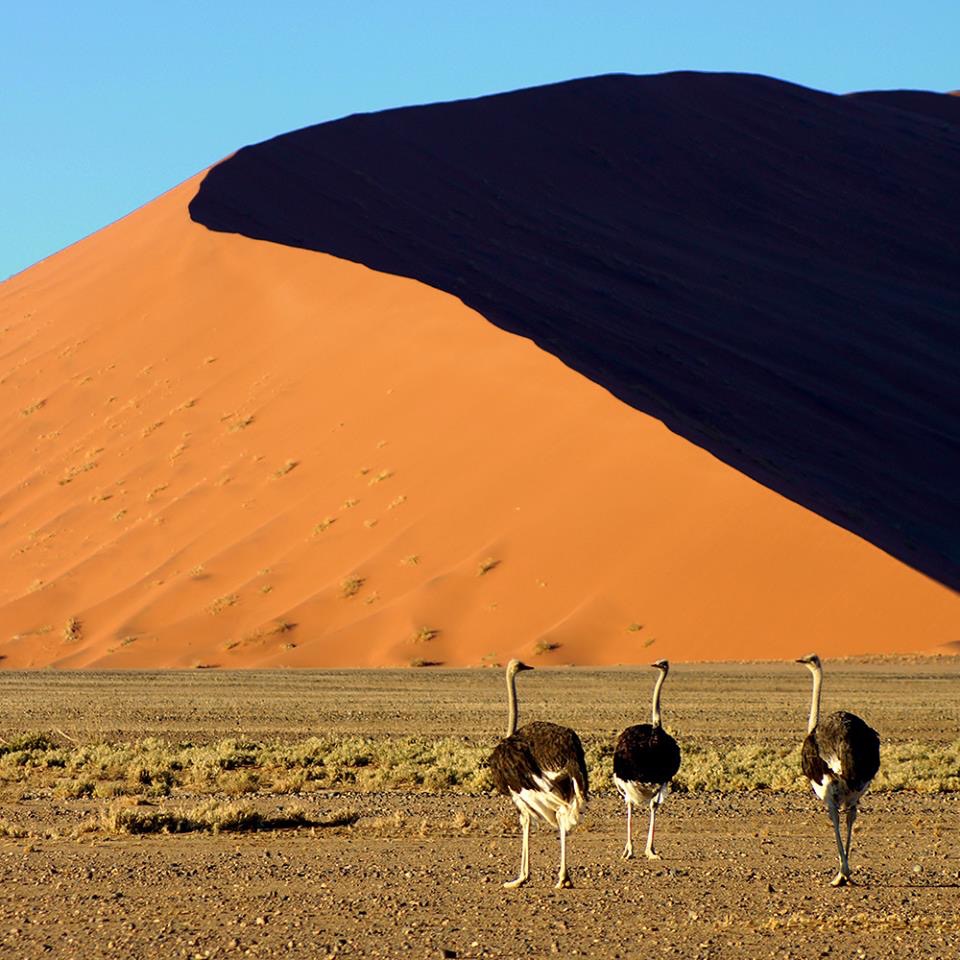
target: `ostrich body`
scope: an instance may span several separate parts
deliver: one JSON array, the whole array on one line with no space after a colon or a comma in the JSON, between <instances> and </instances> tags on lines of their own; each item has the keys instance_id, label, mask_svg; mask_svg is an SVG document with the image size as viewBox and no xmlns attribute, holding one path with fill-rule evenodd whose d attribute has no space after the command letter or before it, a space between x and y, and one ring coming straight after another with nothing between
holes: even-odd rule
<instances>
[{"instance_id":1,"label":"ostrich body","mask_svg":"<svg viewBox=\"0 0 960 960\"><path fill-rule=\"evenodd\" d=\"M671 781L679 769L681 761L680 749L675 740L661 727L660 702L661 689L669 670L668 660L661 660L651 665L660 671L653 691L651 723L632 726L623 731L618 740L614 755L614 783L626 802L627 836L623 859L633 858L632 829L632 807L649 804L650 818L645 854L648 859L661 859L654 849L655 816L657 808L665 798Z\"/></svg>"},{"instance_id":2,"label":"ostrich body","mask_svg":"<svg viewBox=\"0 0 960 960\"><path fill-rule=\"evenodd\" d=\"M559 829L560 861L557 888L572 886L566 865L566 833L577 824L588 795L588 777L583 749L580 739L572 729L548 722L534 722L517 729L517 705L515 676L518 671L534 669L516 660L511 660L506 671L509 713L507 734L490 755L489 764L497 791L510 796L519 811L522 834L521 868L517 878L504 884L505 888L515 888L526 882L529 876L529 837L531 817L536 817Z\"/></svg>"},{"instance_id":3,"label":"ostrich body","mask_svg":"<svg viewBox=\"0 0 960 960\"><path fill-rule=\"evenodd\" d=\"M880 764L878 734L856 715L843 711L832 713L823 720L819 720L822 679L822 665L816 653L796 660L806 665L813 675L813 693L806 737L803 743L801 760L802 772L808 778L815 793L824 803L835 832L840 868L832 882L832 886L841 886L850 882L849 858L853 828L859 800L878 771ZM846 814L846 843L841 839L840 812Z\"/></svg>"}]
</instances>

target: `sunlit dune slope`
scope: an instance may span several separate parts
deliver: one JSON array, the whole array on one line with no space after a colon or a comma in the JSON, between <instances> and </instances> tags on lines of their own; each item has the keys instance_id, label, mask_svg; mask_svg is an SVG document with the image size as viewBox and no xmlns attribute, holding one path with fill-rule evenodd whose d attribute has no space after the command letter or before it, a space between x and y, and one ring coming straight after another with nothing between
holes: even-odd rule
<instances>
[{"instance_id":1,"label":"sunlit dune slope","mask_svg":"<svg viewBox=\"0 0 960 960\"><path fill-rule=\"evenodd\" d=\"M200 178L0 286L0 651L3 667L120 667L477 664L519 655L537 664L643 662L657 658L792 657L816 648L822 655L926 649L957 637L958 611L954 594L863 541L741 475L519 337L505 333L446 293L321 254L209 231L191 220L186 209Z\"/></svg>"}]
</instances>

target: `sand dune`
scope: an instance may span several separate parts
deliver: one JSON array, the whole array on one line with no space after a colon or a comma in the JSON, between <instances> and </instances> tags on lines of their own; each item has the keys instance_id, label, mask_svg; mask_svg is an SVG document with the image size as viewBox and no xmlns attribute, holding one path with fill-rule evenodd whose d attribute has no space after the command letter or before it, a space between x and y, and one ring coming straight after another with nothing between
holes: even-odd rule
<instances>
[{"instance_id":1,"label":"sand dune","mask_svg":"<svg viewBox=\"0 0 960 960\"><path fill-rule=\"evenodd\" d=\"M198 176L112 226L0 286L0 651L3 667L349 666L492 663L516 654L539 664L795 656L816 647L823 656L924 650L956 640L960 615L954 593L869 543L762 485L666 428L525 338L504 331L445 291L317 252L210 231L187 212L202 179Z\"/></svg>"},{"instance_id":2,"label":"sand dune","mask_svg":"<svg viewBox=\"0 0 960 960\"><path fill-rule=\"evenodd\" d=\"M960 393L960 230L960 121L957 97L903 90L843 98L756 75L676 73L653 76L604 76L461 102L366 114L289 133L243 150L210 172L191 208L194 218L212 228L322 251L449 291L504 329L526 336L627 402L766 485L829 518L952 587L960 589Z\"/></svg>"}]
</instances>

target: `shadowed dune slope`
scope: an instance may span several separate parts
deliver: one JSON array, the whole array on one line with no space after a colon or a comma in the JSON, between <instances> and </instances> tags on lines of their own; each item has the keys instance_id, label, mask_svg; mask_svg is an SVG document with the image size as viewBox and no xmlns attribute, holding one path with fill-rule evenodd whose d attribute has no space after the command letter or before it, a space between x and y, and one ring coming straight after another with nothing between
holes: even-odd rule
<instances>
[{"instance_id":1,"label":"shadowed dune slope","mask_svg":"<svg viewBox=\"0 0 960 960\"><path fill-rule=\"evenodd\" d=\"M214 229L321 251L450 292L505 330L522 334L631 405L761 482L876 544L943 583L960 587L960 440L960 229L960 100L946 95L901 91L851 96L828 95L760 76L683 73L644 77L604 76L472 100L348 117L245 148L210 172L190 206L193 219Z\"/></svg>"},{"instance_id":2,"label":"shadowed dune slope","mask_svg":"<svg viewBox=\"0 0 960 960\"><path fill-rule=\"evenodd\" d=\"M928 649L958 637L959 602L949 590L851 534L747 478L523 339L504 332L445 292L325 255L210 231L191 221L187 208L197 177L116 224L0 285L0 653L3 667L344 666L490 663L516 654L539 664L794 656L816 647L822 655Z\"/></svg>"},{"instance_id":3,"label":"shadowed dune slope","mask_svg":"<svg viewBox=\"0 0 960 960\"><path fill-rule=\"evenodd\" d=\"M960 91L943 94L917 90L881 90L848 95L851 99L885 106L912 113L918 114L954 125L960 125Z\"/></svg>"}]
</instances>

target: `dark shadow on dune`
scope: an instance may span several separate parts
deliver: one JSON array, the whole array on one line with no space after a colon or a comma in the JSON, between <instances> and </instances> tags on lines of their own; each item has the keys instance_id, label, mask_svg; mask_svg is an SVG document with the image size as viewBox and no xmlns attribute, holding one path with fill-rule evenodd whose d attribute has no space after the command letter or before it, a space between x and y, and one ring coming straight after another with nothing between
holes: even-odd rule
<instances>
[{"instance_id":1,"label":"dark shadow on dune","mask_svg":"<svg viewBox=\"0 0 960 960\"><path fill-rule=\"evenodd\" d=\"M194 220L215 229L328 253L450 292L505 330L526 336L611 392L742 471L945 583L960 587L958 411L960 404L960 98L907 92L836 97L762 77L681 73L649 77L605 76L473 100L360 115L294 132L242 150L209 172L189 209Z\"/></svg>"}]
</instances>

